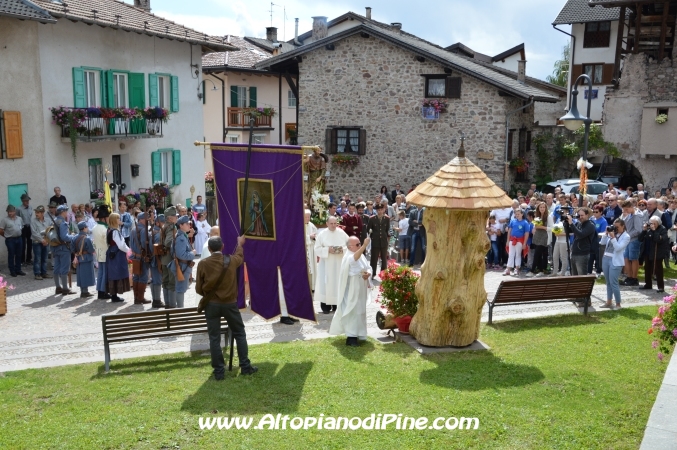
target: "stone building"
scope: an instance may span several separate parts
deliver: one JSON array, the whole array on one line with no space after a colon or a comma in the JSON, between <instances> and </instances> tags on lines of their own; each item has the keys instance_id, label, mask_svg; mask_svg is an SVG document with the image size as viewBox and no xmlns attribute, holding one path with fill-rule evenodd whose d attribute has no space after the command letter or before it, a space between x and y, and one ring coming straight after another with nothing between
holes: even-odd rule
<instances>
[{"instance_id":1,"label":"stone building","mask_svg":"<svg viewBox=\"0 0 677 450\"><path fill-rule=\"evenodd\" d=\"M329 156L330 176L328 186L336 192L372 197L383 184L391 188L397 183L406 188L423 181L451 159L459 137L464 132L467 155L499 185L508 188L514 177L506 162L516 156L525 156L534 122L533 102L557 103L561 97L536 87L525 79L523 60L518 76L511 77L494 68L454 53L403 31L400 23L386 24L372 20L368 9L366 17L350 12L328 23L326 17L316 17L313 30L295 38L300 47L255 64L257 68L290 74L297 79L298 121L299 144L321 145ZM422 112L423 100L441 100L448 103L446 110L433 119L425 118ZM332 163L335 157L349 155L360 160L355 167Z\"/></svg>"}]
</instances>

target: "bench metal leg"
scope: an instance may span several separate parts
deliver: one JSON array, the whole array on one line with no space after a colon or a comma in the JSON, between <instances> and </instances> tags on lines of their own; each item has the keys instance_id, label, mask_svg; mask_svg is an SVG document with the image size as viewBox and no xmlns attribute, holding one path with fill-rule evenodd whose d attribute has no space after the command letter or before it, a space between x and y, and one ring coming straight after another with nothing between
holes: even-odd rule
<instances>
[{"instance_id":1,"label":"bench metal leg","mask_svg":"<svg viewBox=\"0 0 677 450\"><path fill-rule=\"evenodd\" d=\"M492 317L493 309L493 305L492 303L487 301L489 308L488 324L492 324Z\"/></svg>"},{"instance_id":2,"label":"bench metal leg","mask_svg":"<svg viewBox=\"0 0 677 450\"><path fill-rule=\"evenodd\" d=\"M110 361L110 352L109 345L106 341L105 346L105 371L107 372L109 371Z\"/></svg>"},{"instance_id":3,"label":"bench metal leg","mask_svg":"<svg viewBox=\"0 0 677 450\"><path fill-rule=\"evenodd\" d=\"M585 315L587 315L588 311L588 304L591 303L591 297L587 297L586 299L585 297L584 314Z\"/></svg>"}]
</instances>

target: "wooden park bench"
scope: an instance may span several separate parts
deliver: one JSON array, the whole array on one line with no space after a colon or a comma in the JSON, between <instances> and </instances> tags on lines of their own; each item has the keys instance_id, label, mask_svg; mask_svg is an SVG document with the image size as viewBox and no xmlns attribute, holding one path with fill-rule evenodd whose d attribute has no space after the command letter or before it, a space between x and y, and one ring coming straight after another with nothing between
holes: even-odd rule
<instances>
[{"instance_id":1,"label":"wooden park bench","mask_svg":"<svg viewBox=\"0 0 677 450\"><path fill-rule=\"evenodd\" d=\"M547 277L536 278L507 280L501 282L493 300L486 299L489 307L489 313L488 324L492 323L493 308L496 306L522 304L576 301L583 298L584 304L584 314L587 314L593 288L596 279L596 275L585 275L581 276Z\"/></svg>"},{"instance_id":2,"label":"wooden park bench","mask_svg":"<svg viewBox=\"0 0 677 450\"><path fill-rule=\"evenodd\" d=\"M105 353L105 372L109 371L110 361L110 344L115 343L135 340L167 337L192 334L207 333L207 324L204 314L198 314L195 307L186 308L159 310L151 310L135 313L102 315L102 324ZM222 318L220 334L229 334L230 350L229 371L232 371L233 353L233 338L226 321Z\"/></svg>"}]
</instances>

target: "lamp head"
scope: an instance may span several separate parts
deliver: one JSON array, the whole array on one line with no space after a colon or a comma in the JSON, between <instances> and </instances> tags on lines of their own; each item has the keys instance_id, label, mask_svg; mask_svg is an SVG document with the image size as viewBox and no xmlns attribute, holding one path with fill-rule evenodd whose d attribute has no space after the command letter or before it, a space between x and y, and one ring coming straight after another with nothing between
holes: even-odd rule
<instances>
[{"instance_id":1,"label":"lamp head","mask_svg":"<svg viewBox=\"0 0 677 450\"><path fill-rule=\"evenodd\" d=\"M582 126L583 126L587 117L581 115L578 110L577 105L577 97L578 93L577 89L574 89L571 94L571 107L567 114L561 117L560 119L568 130L574 131L578 130Z\"/></svg>"}]
</instances>

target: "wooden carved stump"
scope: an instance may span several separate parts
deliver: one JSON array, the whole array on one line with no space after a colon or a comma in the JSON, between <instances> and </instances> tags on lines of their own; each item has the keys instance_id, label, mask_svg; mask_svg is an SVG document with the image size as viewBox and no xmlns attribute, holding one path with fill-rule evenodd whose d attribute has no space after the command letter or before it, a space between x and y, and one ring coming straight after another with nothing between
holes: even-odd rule
<instances>
[{"instance_id":1,"label":"wooden carved stump","mask_svg":"<svg viewBox=\"0 0 677 450\"><path fill-rule=\"evenodd\" d=\"M485 231L488 211L465 211L427 208L424 222L427 232L427 250L425 262L421 269L422 274L416 286L416 292L419 302L418 309L411 323L410 332L420 344L434 347L451 346L463 347L472 344L479 336L479 330L482 309L487 297L484 287L485 257L491 245Z\"/></svg>"}]
</instances>

